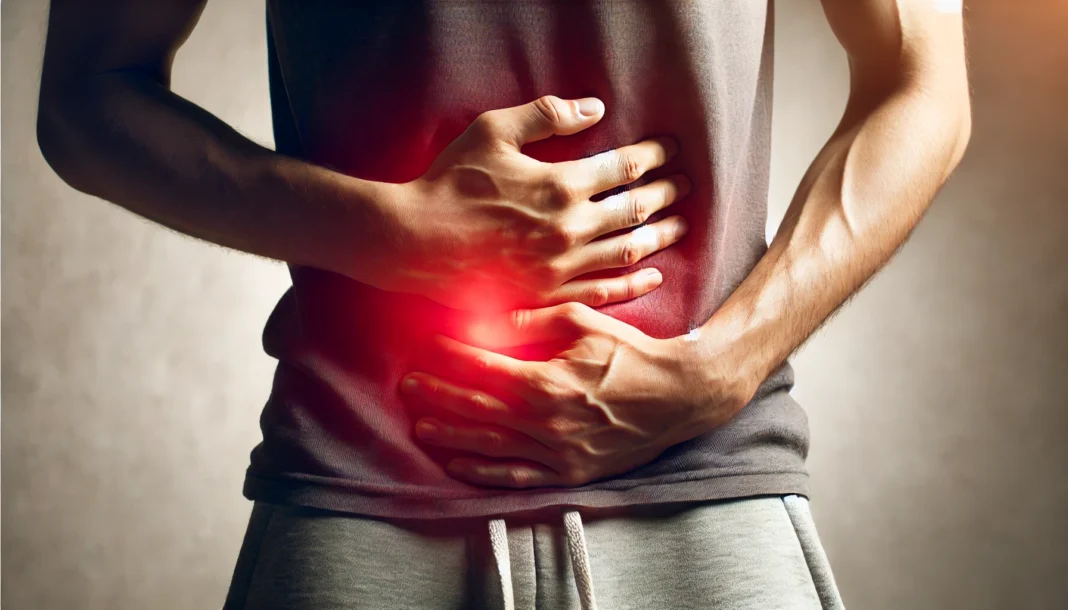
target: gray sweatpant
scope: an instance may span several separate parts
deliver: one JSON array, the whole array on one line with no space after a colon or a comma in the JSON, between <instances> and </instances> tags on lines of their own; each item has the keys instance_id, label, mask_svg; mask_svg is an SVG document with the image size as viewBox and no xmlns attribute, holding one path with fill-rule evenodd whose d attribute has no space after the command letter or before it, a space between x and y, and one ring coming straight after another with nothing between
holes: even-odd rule
<instances>
[{"instance_id":1,"label":"gray sweatpant","mask_svg":"<svg viewBox=\"0 0 1068 610\"><path fill-rule=\"evenodd\" d=\"M315 610L340 608L436 610L470 608L562 610L576 608L610 610L641 609L839 609L844 608L813 524L807 500L797 495L690 504L660 505L598 511L562 509L506 518L423 521L382 520L302 508L255 504L224 610L261 609Z\"/></svg>"}]
</instances>

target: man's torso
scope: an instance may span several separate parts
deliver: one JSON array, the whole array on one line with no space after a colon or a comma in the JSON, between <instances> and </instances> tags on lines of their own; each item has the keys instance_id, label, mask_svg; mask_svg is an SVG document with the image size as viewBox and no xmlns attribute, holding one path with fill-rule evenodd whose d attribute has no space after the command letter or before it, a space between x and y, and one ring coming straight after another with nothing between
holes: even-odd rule
<instances>
[{"instance_id":1,"label":"man's torso","mask_svg":"<svg viewBox=\"0 0 1068 610\"><path fill-rule=\"evenodd\" d=\"M641 262L663 272L664 284L649 295L601 309L655 337L678 336L706 321L763 254L769 160L771 92L771 6L750 0L662 1L621 0L529 1L450 0L343 2L328 0L268 0L273 110L277 149L370 181L405 182L420 177L437 154L483 111L522 104L547 93L566 98L595 96L606 102L606 117L590 130L529 145L523 152L546 162L575 159L663 134L677 139L681 152L670 164L634 185L679 171L695 184L691 194L658 216L682 213L691 228L684 241ZM294 287L281 299L264 332L265 349L280 361L274 387L262 419L264 441L254 452L245 491L250 498L394 517L457 517L521 511L556 504L612 506L777 493L805 493L804 457L808 442L805 415L787 394L793 378L788 366L777 371L733 422L715 432L672 448L655 461L622 476L576 488L511 492L470 487L446 476L435 454L415 445L412 430L417 414L398 400L399 377L415 368L421 345L450 319L452 311L422 298L385 292L324 271L293 267Z\"/></svg>"}]
</instances>

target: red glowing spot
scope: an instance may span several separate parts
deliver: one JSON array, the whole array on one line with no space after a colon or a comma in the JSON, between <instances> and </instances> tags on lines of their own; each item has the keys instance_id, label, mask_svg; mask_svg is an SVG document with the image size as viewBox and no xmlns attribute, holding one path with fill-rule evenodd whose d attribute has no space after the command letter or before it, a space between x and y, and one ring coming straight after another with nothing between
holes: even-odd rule
<instances>
[{"instance_id":1,"label":"red glowing spot","mask_svg":"<svg viewBox=\"0 0 1068 610\"><path fill-rule=\"evenodd\" d=\"M493 321L484 319L477 319L470 322L467 326L465 337L470 344L486 348L492 347L500 344L500 324L494 324Z\"/></svg>"}]
</instances>

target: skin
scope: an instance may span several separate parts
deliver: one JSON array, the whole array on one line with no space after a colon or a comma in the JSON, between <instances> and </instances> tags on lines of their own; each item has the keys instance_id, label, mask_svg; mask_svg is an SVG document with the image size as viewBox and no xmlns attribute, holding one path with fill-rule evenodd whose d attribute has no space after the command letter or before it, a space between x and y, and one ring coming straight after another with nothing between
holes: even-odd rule
<instances>
[{"instance_id":1,"label":"skin","mask_svg":"<svg viewBox=\"0 0 1068 610\"><path fill-rule=\"evenodd\" d=\"M586 271L626 266L681 239L685 224L677 217L604 241L593 238L638 224L686 194L690 186L681 175L659 180L609 204L590 202L590 196L633 181L666 161L675 147L668 139L644 142L589 159L553 164L540 163L518 152L524 142L576 133L603 117L602 104L582 115L579 101L544 97L527 105L485 113L438 157L425 175L407 184L385 184L352 178L261 147L168 89L172 58L198 20L204 1L53 0L39 105L38 138L44 157L68 184L178 231L221 245L288 262L330 270L382 289L421 294L461 309L483 309L480 303L452 300L446 287L460 281L476 283L504 313L478 316L466 336L438 339L442 370L415 371L402 382L400 391L471 421L451 428L432 418L418 422L416 433L426 443L467 450L475 457L450 461L449 473L473 484L514 487L578 485L645 464L667 448L726 423L751 399L759 383L890 258L908 235L962 155L971 129L961 17L928 0L824 0L825 14L850 57L851 93L842 122L807 172L769 250L744 282L707 323L686 337L654 339L589 307L640 296L660 284L654 271L594 282L575 279ZM545 362L521 362L496 352L506 346L546 342L555 350ZM430 197L441 213L431 218L421 204Z\"/></svg>"},{"instance_id":2,"label":"skin","mask_svg":"<svg viewBox=\"0 0 1068 610\"><path fill-rule=\"evenodd\" d=\"M849 57L851 90L842 120L805 175L769 249L741 285L703 326L683 338L656 339L579 303L496 316L464 337L438 339L440 370L413 372L402 381L401 392L471 421L459 427L428 417L416 423L416 434L425 443L469 451L473 457L452 459L446 467L453 476L476 485L512 487L575 486L629 470L654 458L669 447L724 425L751 400L759 384L880 268L903 243L963 155L970 133L970 114L961 13L932 0L823 0L826 17ZM492 351L505 345L549 341L558 346L545 361L525 362Z\"/></svg>"},{"instance_id":3,"label":"skin","mask_svg":"<svg viewBox=\"0 0 1068 610\"><path fill-rule=\"evenodd\" d=\"M621 236L595 241L604 234L642 224L650 215L688 193L691 185L683 175L662 179L629 191L625 198L612 197L613 207L589 198L612 187L631 183L647 171L663 165L678 149L671 139L653 140L603 153L592 158L556 164L541 163L519 152L522 145L554 135L571 135L597 122L604 114L604 104L592 98L581 101L593 108L588 118L575 112L576 103L550 97L516 108L487 112L440 154L424 176L406 187L416 192L403 195L407 233L411 238L397 258L400 271L389 283L390 289L423 294L448 305L470 311L507 308L519 302L583 302L594 306L636 297L660 285L662 277L655 269L635 272L614 279L576 280L577 276L602 269L627 266L683 238L687 225L679 215L667 218ZM425 206L426 201L443 202L447 205Z\"/></svg>"},{"instance_id":4,"label":"skin","mask_svg":"<svg viewBox=\"0 0 1068 610\"><path fill-rule=\"evenodd\" d=\"M271 151L245 138L218 119L168 89L174 54L191 32L204 7L204 1L54 0L51 6L38 112L38 141L46 161L68 184L177 231L217 244L290 263L329 270L381 289L422 295L458 309L503 310L579 301L594 306L635 298L656 288L662 280L657 272L637 271L612 279L578 280L586 272L627 266L679 240L687 229L680 216L664 218L637 233L593 242L607 233L636 226L690 191L685 176L671 176L643 186L613 207L589 200L593 195L630 183L665 163L678 149L672 139L653 139L581 160L549 164L520 153L523 143L576 133L594 125L604 116L605 106L597 99L564 100L549 95L521 106L485 112L437 157L423 177L401 185L358 179ZM478 300L453 293L456 285L471 286L464 294L482 296Z\"/></svg>"}]
</instances>

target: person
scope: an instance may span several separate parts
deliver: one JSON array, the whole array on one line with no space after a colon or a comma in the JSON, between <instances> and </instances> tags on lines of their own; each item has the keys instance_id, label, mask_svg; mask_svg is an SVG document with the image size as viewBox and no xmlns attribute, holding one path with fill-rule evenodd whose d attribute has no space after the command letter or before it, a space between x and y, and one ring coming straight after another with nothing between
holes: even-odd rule
<instances>
[{"instance_id":1,"label":"person","mask_svg":"<svg viewBox=\"0 0 1068 610\"><path fill-rule=\"evenodd\" d=\"M794 379L786 358L893 255L960 160L971 131L960 0L823 0L824 13L849 58L850 94L839 125L807 171L771 244L765 242L772 84L773 4L747 0L713 2L414 0L369 3L322 0L267 0L267 37L276 151L261 147L169 89L171 62L204 10L204 0L53 0L39 103L38 140L45 159L68 184L189 236L289 263L293 282L265 325L264 347L279 363L243 490L255 505L228 595L226 608L838 608L843 606L808 511L806 415L789 394Z\"/></svg>"}]
</instances>

